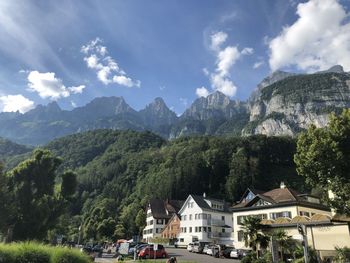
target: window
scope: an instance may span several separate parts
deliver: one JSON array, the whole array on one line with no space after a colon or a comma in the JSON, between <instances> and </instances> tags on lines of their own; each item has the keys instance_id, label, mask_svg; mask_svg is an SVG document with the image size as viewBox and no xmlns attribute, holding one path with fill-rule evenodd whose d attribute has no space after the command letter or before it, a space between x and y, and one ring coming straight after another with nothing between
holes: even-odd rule
<instances>
[{"instance_id":1,"label":"window","mask_svg":"<svg viewBox=\"0 0 350 263\"><path fill-rule=\"evenodd\" d=\"M207 232L207 227L203 227L203 232Z\"/></svg>"},{"instance_id":2,"label":"window","mask_svg":"<svg viewBox=\"0 0 350 263\"><path fill-rule=\"evenodd\" d=\"M241 229L239 232L238 230L238 241L240 242L244 241L244 233Z\"/></svg>"},{"instance_id":3,"label":"window","mask_svg":"<svg viewBox=\"0 0 350 263\"><path fill-rule=\"evenodd\" d=\"M156 228L156 233L158 233L158 228Z\"/></svg>"},{"instance_id":4,"label":"window","mask_svg":"<svg viewBox=\"0 0 350 263\"><path fill-rule=\"evenodd\" d=\"M202 232L202 227L198 227L198 232Z\"/></svg>"},{"instance_id":5,"label":"window","mask_svg":"<svg viewBox=\"0 0 350 263\"><path fill-rule=\"evenodd\" d=\"M195 232L198 232L198 227L195 227Z\"/></svg>"},{"instance_id":6,"label":"window","mask_svg":"<svg viewBox=\"0 0 350 263\"><path fill-rule=\"evenodd\" d=\"M211 227L208 227L208 232L211 232Z\"/></svg>"},{"instance_id":7,"label":"window","mask_svg":"<svg viewBox=\"0 0 350 263\"><path fill-rule=\"evenodd\" d=\"M153 225L153 220L151 220L150 223L150 225Z\"/></svg>"},{"instance_id":8,"label":"window","mask_svg":"<svg viewBox=\"0 0 350 263\"><path fill-rule=\"evenodd\" d=\"M262 219L267 219L267 214L257 214L255 215L239 216L237 216L237 223L238 225L242 225L245 219L246 218L250 216L255 217ZM271 212L270 215L272 214Z\"/></svg>"},{"instance_id":9,"label":"window","mask_svg":"<svg viewBox=\"0 0 350 263\"><path fill-rule=\"evenodd\" d=\"M225 233L225 228L222 228L222 233Z\"/></svg>"},{"instance_id":10,"label":"window","mask_svg":"<svg viewBox=\"0 0 350 263\"><path fill-rule=\"evenodd\" d=\"M192 233L192 227L189 227L189 232Z\"/></svg>"},{"instance_id":11,"label":"window","mask_svg":"<svg viewBox=\"0 0 350 263\"><path fill-rule=\"evenodd\" d=\"M180 242L184 242L184 238L180 238Z\"/></svg>"},{"instance_id":12,"label":"window","mask_svg":"<svg viewBox=\"0 0 350 263\"><path fill-rule=\"evenodd\" d=\"M223 221L225 221L225 216L222 216L221 219Z\"/></svg>"},{"instance_id":13,"label":"window","mask_svg":"<svg viewBox=\"0 0 350 263\"><path fill-rule=\"evenodd\" d=\"M157 224L163 224L163 220L161 219L157 219Z\"/></svg>"},{"instance_id":14,"label":"window","mask_svg":"<svg viewBox=\"0 0 350 263\"><path fill-rule=\"evenodd\" d=\"M192 214L189 215L189 220L192 220Z\"/></svg>"},{"instance_id":15,"label":"window","mask_svg":"<svg viewBox=\"0 0 350 263\"><path fill-rule=\"evenodd\" d=\"M274 220L280 217L284 217L291 218L291 212L289 211L282 211L284 212L270 213L270 219L274 219Z\"/></svg>"},{"instance_id":16,"label":"window","mask_svg":"<svg viewBox=\"0 0 350 263\"><path fill-rule=\"evenodd\" d=\"M257 201L253 206L263 206L270 205L272 204L264 200L261 199Z\"/></svg>"},{"instance_id":17,"label":"window","mask_svg":"<svg viewBox=\"0 0 350 263\"><path fill-rule=\"evenodd\" d=\"M299 211L299 215L301 216L305 216L310 217L310 213L305 211Z\"/></svg>"},{"instance_id":18,"label":"window","mask_svg":"<svg viewBox=\"0 0 350 263\"><path fill-rule=\"evenodd\" d=\"M198 218L198 214L195 214L195 220L199 219Z\"/></svg>"}]
</instances>

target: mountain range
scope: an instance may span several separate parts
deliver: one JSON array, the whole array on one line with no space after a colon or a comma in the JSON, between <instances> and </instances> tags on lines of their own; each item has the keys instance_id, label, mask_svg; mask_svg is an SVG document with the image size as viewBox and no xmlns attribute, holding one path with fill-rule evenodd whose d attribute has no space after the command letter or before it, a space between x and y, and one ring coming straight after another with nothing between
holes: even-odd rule
<instances>
[{"instance_id":1,"label":"mountain range","mask_svg":"<svg viewBox=\"0 0 350 263\"><path fill-rule=\"evenodd\" d=\"M88 130L103 129L134 130L138 131L149 130L165 138L170 139L188 135L248 135L255 134L278 135L289 135L293 136L305 129L312 123L321 128L327 124L329 112L334 112L338 113L344 108L350 107L350 74L343 71L342 67L338 65L328 70L311 74L298 74L281 71L276 71L262 80L247 101L232 100L219 91L214 92L205 98L201 97L195 100L192 104L182 115L178 116L168 108L162 98L157 98L143 109L138 112L129 106L122 97L104 97L96 98L89 103L82 107L78 107L70 111L61 109L56 102L52 102L45 106L41 105L23 114L16 112L0 112L0 136L22 144L37 145L44 144L55 138Z\"/></svg>"}]
</instances>

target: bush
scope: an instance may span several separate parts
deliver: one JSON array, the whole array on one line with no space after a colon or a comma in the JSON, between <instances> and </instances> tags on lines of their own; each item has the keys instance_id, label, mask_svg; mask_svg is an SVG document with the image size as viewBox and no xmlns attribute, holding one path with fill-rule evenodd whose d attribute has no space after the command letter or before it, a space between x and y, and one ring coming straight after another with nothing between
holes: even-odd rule
<instances>
[{"instance_id":1,"label":"bush","mask_svg":"<svg viewBox=\"0 0 350 263\"><path fill-rule=\"evenodd\" d=\"M252 253L249 253L244 257L241 259L241 263L253 263L254 261L255 259L256 261L256 257L255 253L251 252Z\"/></svg>"},{"instance_id":2,"label":"bush","mask_svg":"<svg viewBox=\"0 0 350 263\"><path fill-rule=\"evenodd\" d=\"M63 248L56 247L52 247L36 243L30 242L25 243L20 243L4 244L0 245L0 263L87 263L91 262L89 258L84 254L80 253L78 250Z\"/></svg>"},{"instance_id":3,"label":"bush","mask_svg":"<svg viewBox=\"0 0 350 263\"><path fill-rule=\"evenodd\" d=\"M53 254L51 258L51 262L49 263L84 263L88 262L86 256L78 251L73 250L69 249L63 249L65 248L61 249L56 249Z\"/></svg>"},{"instance_id":4,"label":"bush","mask_svg":"<svg viewBox=\"0 0 350 263\"><path fill-rule=\"evenodd\" d=\"M15 263L15 252L10 249L9 247L5 247L2 245L0 245L0 263Z\"/></svg>"}]
</instances>

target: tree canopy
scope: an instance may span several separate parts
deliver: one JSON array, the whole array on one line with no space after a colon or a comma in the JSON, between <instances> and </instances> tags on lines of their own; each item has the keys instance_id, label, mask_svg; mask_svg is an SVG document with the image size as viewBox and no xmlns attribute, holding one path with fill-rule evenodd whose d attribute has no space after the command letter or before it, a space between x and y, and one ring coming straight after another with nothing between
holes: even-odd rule
<instances>
[{"instance_id":1,"label":"tree canopy","mask_svg":"<svg viewBox=\"0 0 350 263\"><path fill-rule=\"evenodd\" d=\"M53 227L59 216L63 213L67 203L67 199L75 193L76 177L72 172L63 174L61 180L61 184L57 183L58 176L56 172L62 160L54 156L47 150L38 149L34 151L33 156L21 163L15 168L0 178L0 182L5 182L1 186L7 194L7 198L11 206L12 211L2 223L1 229L7 229L8 234L15 240L38 239L42 239L46 236L49 229ZM0 203L0 210L9 208Z\"/></svg>"},{"instance_id":2,"label":"tree canopy","mask_svg":"<svg viewBox=\"0 0 350 263\"><path fill-rule=\"evenodd\" d=\"M328 200L329 204L338 212L350 215L350 152L350 110L348 109L343 111L341 115L337 116L334 114L330 115L329 125L324 128L318 128L312 126L304 133L299 138L297 144L297 152L294 158L297 168L297 172L306 178L306 182L315 187L322 187L324 190L333 192L334 196Z\"/></svg>"}]
</instances>

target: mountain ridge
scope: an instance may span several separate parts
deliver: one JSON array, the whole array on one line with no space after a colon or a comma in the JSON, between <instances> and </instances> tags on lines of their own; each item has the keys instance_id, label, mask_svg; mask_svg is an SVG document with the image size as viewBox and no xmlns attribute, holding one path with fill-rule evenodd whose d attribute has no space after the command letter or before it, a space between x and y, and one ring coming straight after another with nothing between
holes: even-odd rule
<instances>
[{"instance_id":1,"label":"mountain ridge","mask_svg":"<svg viewBox=\"0 0 350 263\"><path fill-rule=\"evenodd\" d=\"M23 114L18 112L0 113L0 136L24 144L37 145L44 144L53 139L78 132L98 129L131 130L142 131L149 130L167 139L171 139L183 136L194 135L246 135L255 134L278 135L288 135L293 136L305 129L312 123L319 127L325 126L328 121L328 114L333 111L338 113L344 108L350 107L350 74L345 72L339 64L325 71L317 72L313 74L299 74L282 71L273 72L259 83L247 101L233 100L219 91L214 92L205 97L198 98L179 116L167 106L162 98L157 97L143 109L136 111L121 97L97 97L85 105L69 111L61 109L56 102L52 102L45 106L41 105Z\"/></svg>"}]
</instances>

